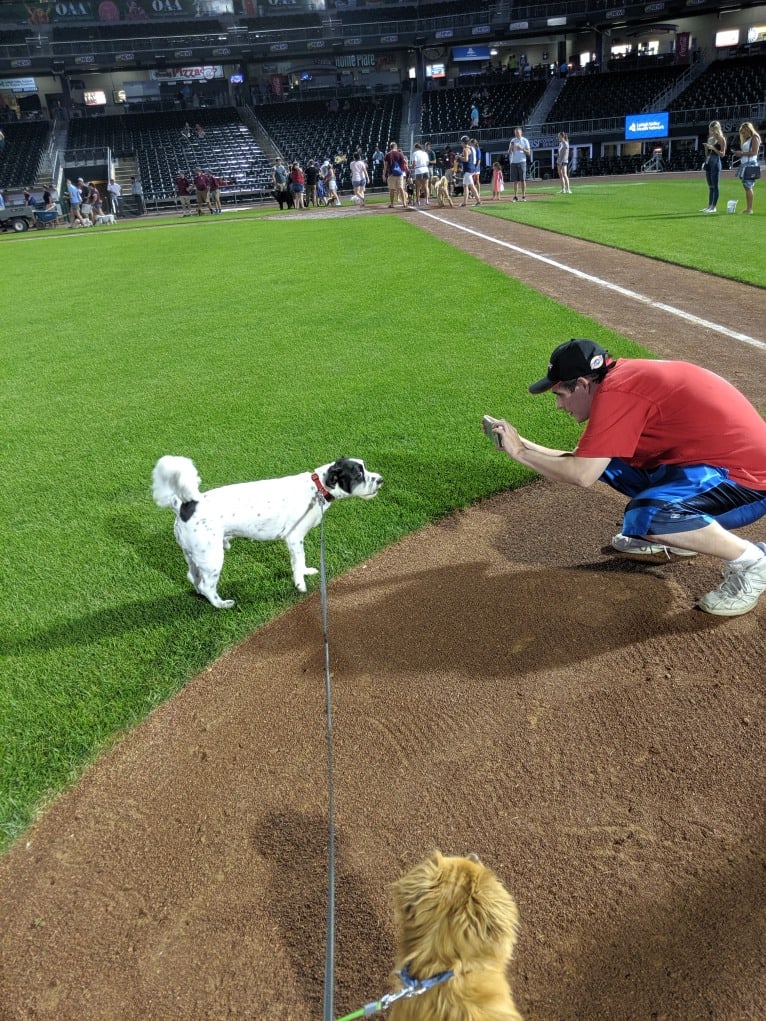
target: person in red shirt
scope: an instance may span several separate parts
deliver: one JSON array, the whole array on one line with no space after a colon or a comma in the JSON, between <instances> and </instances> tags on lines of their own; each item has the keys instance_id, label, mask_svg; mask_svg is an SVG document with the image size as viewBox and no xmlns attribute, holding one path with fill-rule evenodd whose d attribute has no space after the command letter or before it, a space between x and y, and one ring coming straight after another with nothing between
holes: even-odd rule
<instances>
[{"instance_id":1,"label":"person in red shirt","mask_svg":"<svg viewBox=\"0 0 766 1021\"><path fill-rule=\"evenodd\" d=\"M193 179L196 195L197 213L201 216L205 207L212 213L209 204L209 178L207 174L203 172L201 168L194 168L193 173Z\"/></svg>"},{"instance_id":2,"label":"person in red shirt","mask_svg":"<svg viewBox=\"0 0 766 1021\"><path fill-rule=\"evenodd\" d=\"M297 209L307 208L304 200L305 188L305 175L297 160L291 165L290 172L290 188L293 194L294 206Z\"/></svg>"},{"instance_id":3,"label":"person in red shirt","mask_svg":"<svg viewBox=\"0 0 766 1021\"><path fill-rule=\"evenodd\" d=\"M180 172L175 179L175 187L176 193L180 201L182 212L182 216L191 216L191 183L185 173Z\"/></svg>"},{"instance_id":4,"label":"person in red shirt","mask_svg":"<svg viewBox=\"0 0 766 1021\"><path fill-rule=\"evenodd\" d=\"M393 208L399 198L403 207L407 208L406 178L409 171L407 161L403 154L398 148L397 142L393 141L389 143L389 150L384 158L383 167L383 180L388 183L389 197L389 208Z\"/></svg>"},{"instance_id":5,"label":"person in red shirt","mask_svg":"<svg viewBox=\"0 0 766 1021\"><path fill-rule=\"evenodd\" d=\"M221 196L221 187L226 183L224 179L219 179L215 174L207 173L208 183L208 200L212 214L217 215L222 213Z\"/></svg>"},{"instance_id":6,"label":"person in red shirt","mask_svg":"<svg viewBox=\"0 0 766 1021\"><path fill-rule=\"evenodd\" d=\"M494 421L491 427L508 457L550 479L588 488L600 480L629 497L621 532L611 542L621 553L709 554L723 561L722 585L698 599L697 605L707 613L734 617L752 610L766 587L766 543L752 543L731 531L766 516L766 420L732 384L706 369L686 362L613 359L605 349L591 340L574 339L558 346L551 355L547 375L528 387L531 393L553 392L557 407L587 425L574 451L555 450L527 440L505 420Z\"/></svg>"}]
</instances>

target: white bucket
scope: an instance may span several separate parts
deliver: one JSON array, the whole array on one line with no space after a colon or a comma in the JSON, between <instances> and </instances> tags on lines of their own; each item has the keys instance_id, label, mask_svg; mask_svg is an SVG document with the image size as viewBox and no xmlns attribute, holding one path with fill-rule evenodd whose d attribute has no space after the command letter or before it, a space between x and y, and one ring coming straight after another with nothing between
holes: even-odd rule
<instances>
[{"instance_id":1,"label":"white bucket","mask_svg":"<svg viewBox=\"0 0 766 1021\"><path fill-rule=\"evenodd\" d=\"M739 200L729 200L727 203L727 213L732 214L736 212L736 208Z\"/></svg>"}]
</instances>

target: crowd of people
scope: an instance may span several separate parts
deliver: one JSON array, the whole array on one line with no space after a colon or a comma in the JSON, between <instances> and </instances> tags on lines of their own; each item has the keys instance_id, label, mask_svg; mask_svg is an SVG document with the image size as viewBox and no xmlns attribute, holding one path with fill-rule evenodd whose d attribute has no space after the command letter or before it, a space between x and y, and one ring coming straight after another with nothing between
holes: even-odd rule
<instances>
[{"instance_id":1,"label":"crowd of people","mask_svg":"<svg viewBox=\"0 0 766 1021\"><path fill-rule=\"evenodd\" d=\"M179 202L184 217L193 215L192 204L192 197L196 203L196 215L203 215L207 212L211 215L218 215L222 214L221 190L228 182L212 173L199 167L194 167L191 179L185 172L179 171L174 182L175 194Z\"/></svg>"},{"instance_id":2,"label":"crowd of people","mask_svg":"<svg viewBox=\"0 0 766 1021\"><path fill-rule=\"evenodd\" d=\"M345 157L336 156L334 161L327 157L322 160L309 160L304 169L298 160L293 160L286 166L281 158L276 160L272 172L272 194L281 209L290 208L302 209L321 206L342 206L335 162L345 162ZM352 201L362 206L366 203L365 190L371 180L366 160L358 150L350 164L352 190Z\"/></svg>"}]
</instances>

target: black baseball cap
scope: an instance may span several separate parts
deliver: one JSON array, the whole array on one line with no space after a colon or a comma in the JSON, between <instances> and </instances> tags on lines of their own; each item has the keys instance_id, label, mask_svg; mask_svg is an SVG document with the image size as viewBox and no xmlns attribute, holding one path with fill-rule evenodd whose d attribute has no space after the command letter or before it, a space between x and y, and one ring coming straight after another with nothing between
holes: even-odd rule
<instances>
[{"instance_id":1,"label":"black baseball cap","mask_svg":"<svg viewBox=\"0 0 766 1021\"><path fill-rule=\"evenodd\" d=\"M529 392L535 394L546 392L559 382L573 380L596 372L603 368L613 365L614 361L605 349L595 342L585 339L572 339L556 347L549 360L547 375L529 386Z\"/></svg>"}]
</instances>

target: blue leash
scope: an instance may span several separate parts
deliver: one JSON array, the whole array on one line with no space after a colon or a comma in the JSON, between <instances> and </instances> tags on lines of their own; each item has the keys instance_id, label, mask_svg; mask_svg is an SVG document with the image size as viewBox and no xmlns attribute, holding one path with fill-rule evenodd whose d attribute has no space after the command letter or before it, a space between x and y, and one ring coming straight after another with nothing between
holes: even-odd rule
<instances>
[{"instance_id":1,"label":"blue leash","mask_svg":"<svg viewBox=\"0 0 766 1021\"><path fill-rule=\"evenodd\" d=\"M424 993L436 985L446 981L453 977L454 972L450 970L438 974L430 978L422 980L413 977L406 965L398 974L403 986L401 990L395 993L385 995L379 1000L371 1002L356 1011L337 1019L337 1021L354 1021L354 1019L369 1017L385 1010L399 999L407 999Z\"/></svg>"}]
</instances>

